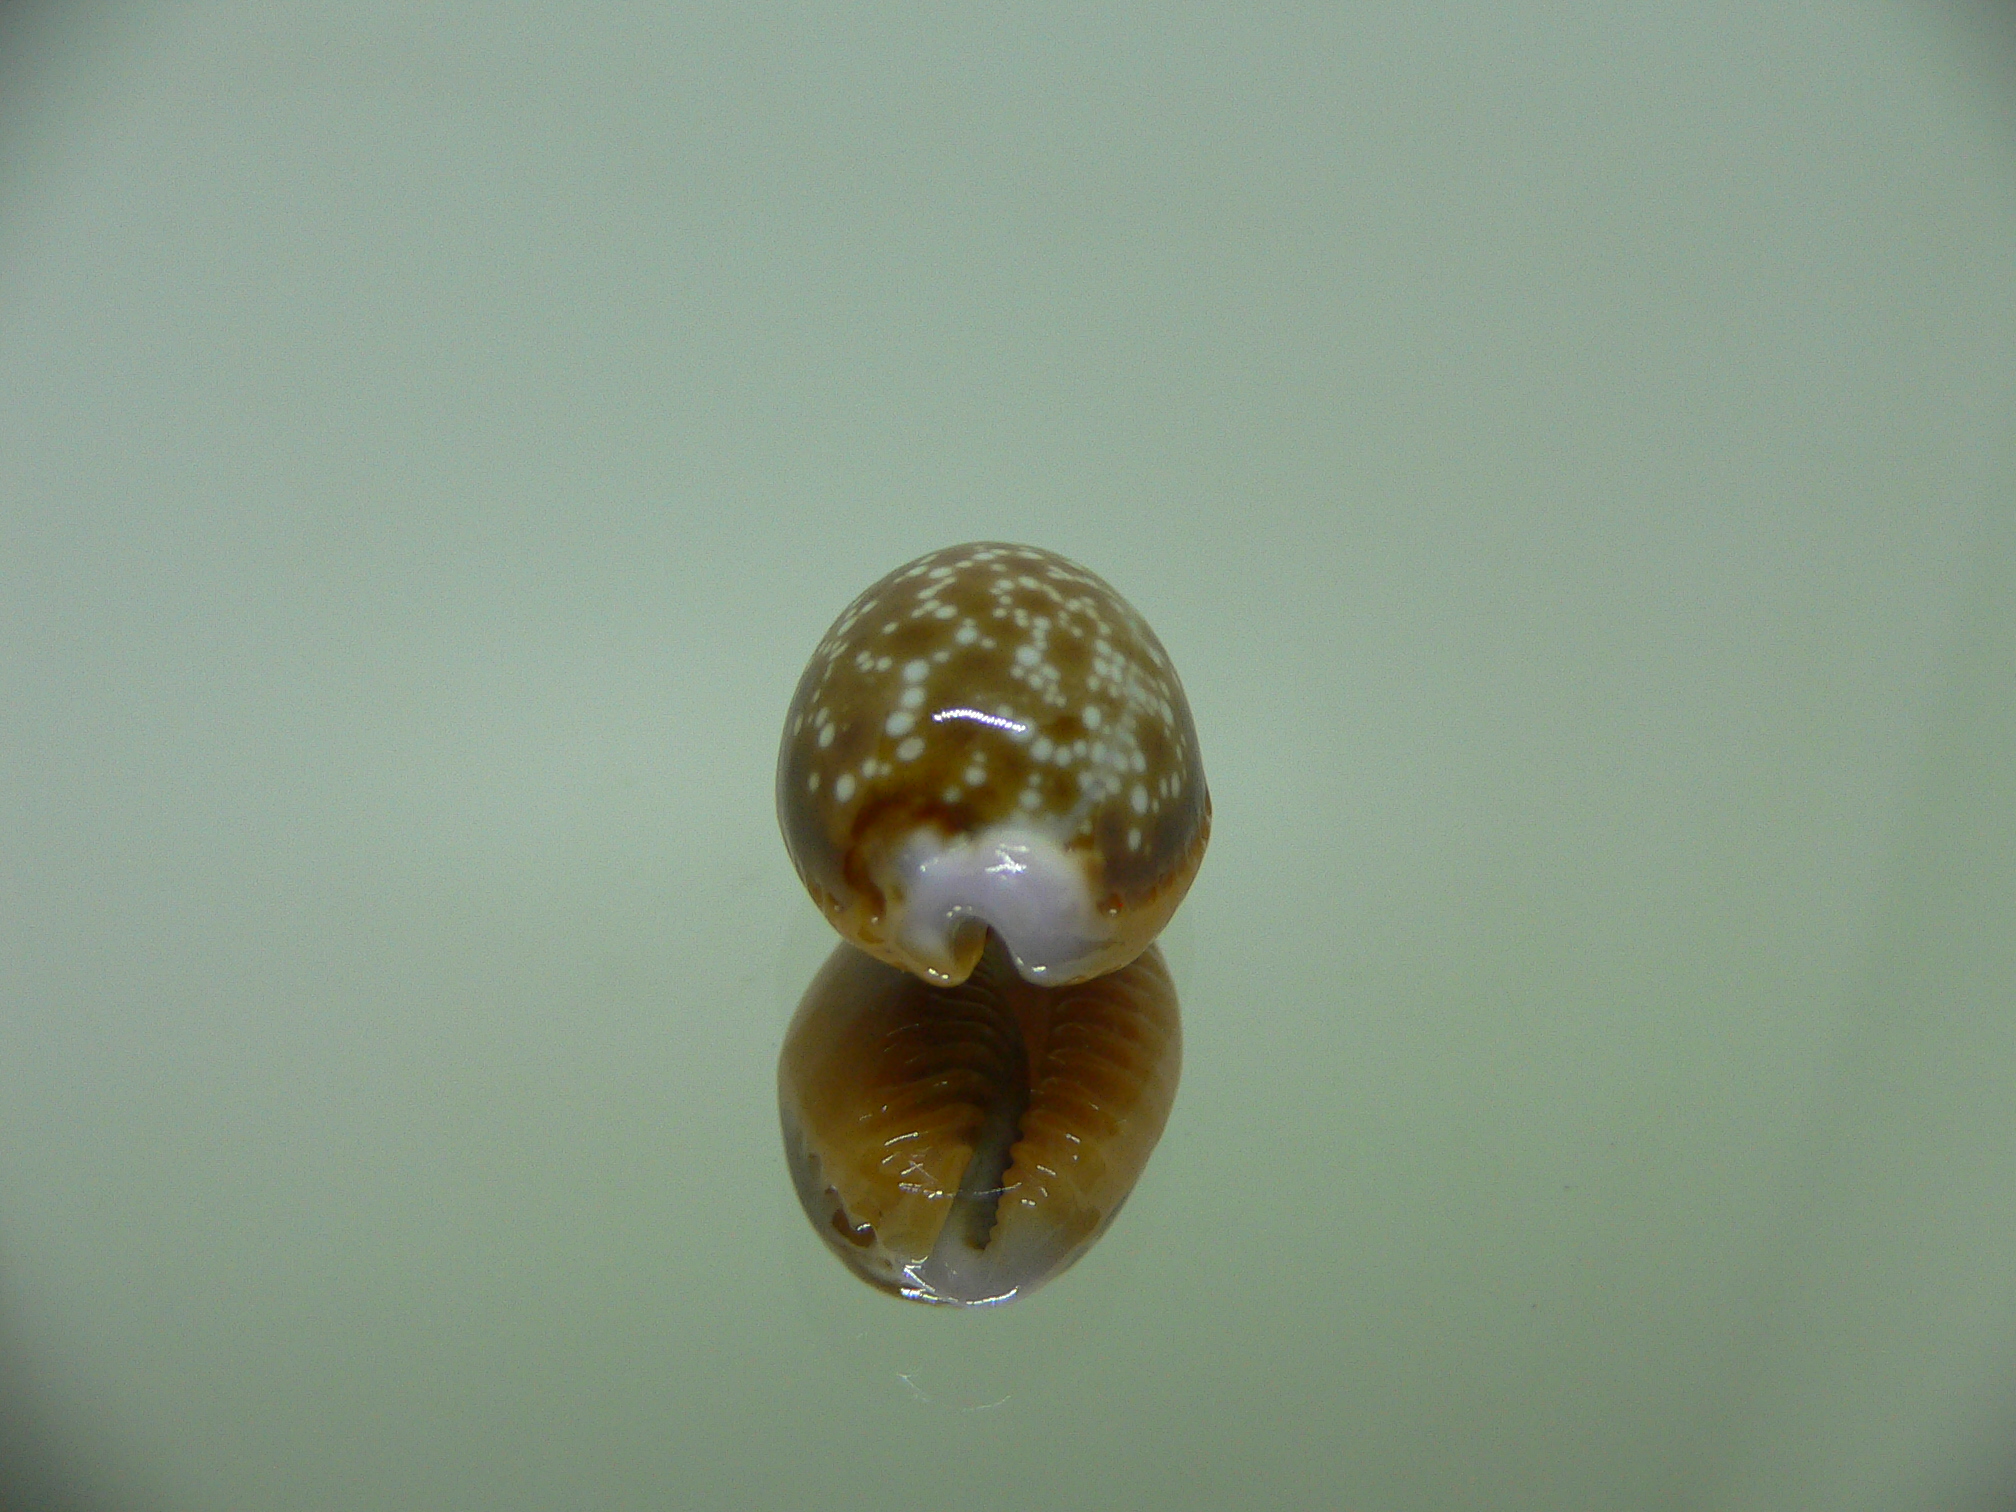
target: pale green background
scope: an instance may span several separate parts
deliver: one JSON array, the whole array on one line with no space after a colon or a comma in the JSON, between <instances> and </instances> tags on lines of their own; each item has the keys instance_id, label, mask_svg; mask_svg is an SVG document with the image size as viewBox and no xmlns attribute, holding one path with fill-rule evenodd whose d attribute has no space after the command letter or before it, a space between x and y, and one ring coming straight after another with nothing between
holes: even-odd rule
<instances>
[{"instance_id":1,"label":"pale green background","mask_svg":"<svg viewBox=\"0 0 2016 1512\"><path fill-rule=\"evenodd\" d=\"M0 1310L10 1484L82 1509L874 1508L1874 1509L1990 1505L2016 1478L2016 62L2000 12L1918 4L1551 6L74 5L8 13L0 55ZM1108 1240L1050 1291L992 1314L927 1313L869 1293L813 1240L785 1180L770 1089L784 1019L827 945L774 833L769 782L782 711L811 644L858 588L924 549L983 535L1042 543L1107 574L1158 627L1190 689L1217 808L1212 854L1170 940L1186 1003L1187 1073L1166 1141Z\"/></svg>"}]
</instances>

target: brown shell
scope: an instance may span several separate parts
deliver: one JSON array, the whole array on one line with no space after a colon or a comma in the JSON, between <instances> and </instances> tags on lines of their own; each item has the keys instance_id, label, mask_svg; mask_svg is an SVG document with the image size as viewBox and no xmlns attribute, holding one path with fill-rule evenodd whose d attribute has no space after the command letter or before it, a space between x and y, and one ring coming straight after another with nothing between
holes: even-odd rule
<instances>
[{"instance_id":1,"label":"brown shell","mask_svg":"<svg viewBox=\"0 0 2016 1512\"><path fill-rule=\"evenodd\" d=\"M1152 947L1121 971L1067 988L1039 988L1020 979L996 940L964 985L940 989L841 944L804 997L779 1058L779 1095L787 1158L805 1211L823 1240L853 1271L881 1289L923 1301L981 1304L1011 1300L1070 1266L1103 1233L1144 1168L1168 1118L1180 1073L1181 1035L1175 991L1160 952Z\"/></svg>"},{"instance_id":2,"label":"brown shell","mask_svg":"<svg viewBox=\"0 0 2016 1512\"><path fill-rule=\"evenodd\" d=\"M787 846L800 877L843 936L896 965L924 970L890 940L892 855L920 827L946 837L975 834L1009 819L1042 824L1077 861L1115 943L1096 970L1122 965L1154 938L1189 886L1208 840L1210 804L1188 702L1167 654L1144 620L1101 578L1060 556L1034 547L985 542L940 549L897 569L856 598L815 649L788 712L777 772L777 805ZM963 946L966 970L979 950L978 931Z\"/></svg>"}]
</instances>

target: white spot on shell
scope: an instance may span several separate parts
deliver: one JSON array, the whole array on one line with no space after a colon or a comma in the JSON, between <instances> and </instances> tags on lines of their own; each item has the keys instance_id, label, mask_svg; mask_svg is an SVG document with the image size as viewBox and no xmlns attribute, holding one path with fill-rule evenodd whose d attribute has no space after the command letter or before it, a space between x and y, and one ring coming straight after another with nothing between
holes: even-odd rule
<instances>
[{"instance_id":1,"label":"white spot on shell","mask_svg":"<svg viewBox=\"0 0 2016 1512\"><path fill-rule=\"evenodd\" d=\"M897 760L906 761L914 760L923 751L925 743L921 737L912 735L900 742L896 750Z\"/></svg>"},{"instance_id":2,"label":"white spot on shell","mask_svg":"<svg viewBox=\"0 0 2016 1512\"><path fill-rule=\"evenodd\" d=\"M904 736L915 723L915 716L907 710L900 709L887 716L884 727L887 734L892 737Z\"/></svg>"},{"instance_id":3,"label":"white spot on shell","mask_svg":"<svg viewBox=\"0 0 2016 1512\"><path fill-rule=\"evenodd\" d=\"M1138 814L1145 813L1148 806L1148 795L1145 786L1137 783L1132 790L1130 801L1133 810Z\"/></svg>"},{"instance_id":4,"label":"white spot on shell","mask_svg":"<svg viewBox=\"0 0 2016 1512\"><path fill-rule=\"evenodd\" d=\"M839 801L844 802L851 798L855 790L856 782L852 773L843 773L836 781L834 785L834 796Z\"/></svg>"},{"instance_id":5,"label":"white spot on shell","mask_svg":"<svg viewBox=\"0 0 2016 1512\"><path fill-rule=\"evenodd\" d=\"M929 661L921 658L912 660L906 664L903 670L904 681L908 683L920 683L928 676L930 669Z\"/></svg>"}]
</instances>

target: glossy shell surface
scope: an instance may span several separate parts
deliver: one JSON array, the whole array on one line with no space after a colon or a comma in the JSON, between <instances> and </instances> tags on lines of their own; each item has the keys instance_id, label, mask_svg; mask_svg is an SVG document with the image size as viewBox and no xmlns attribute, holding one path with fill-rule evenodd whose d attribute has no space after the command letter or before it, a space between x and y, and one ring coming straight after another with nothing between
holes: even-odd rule
<instances>
[{"instance_id":1,"label":"glossy shell surface","mask_svg":"<svg viewBox=\"0 0 2016 1512\"><path fill-rule=\"evenodd\" d=\"M1190 885L1209 837L1210 804L1190 710L1170 658L1146 623L1104 580L1063 557L1033 547L986 542L941 549L895 570L854 600L815 649L788 712L776 779L780 823L797 873L838 931L870 954L939 985L957 984L975 967L990 928L1025 979L1050 986L1083 980L1123 967L1154 939Z\"/></svg>"},{"instance_id":2,"label":"glossy shell surface","mask_svg":"<svg viewBox=\"0 0 2016 1512\"><path fill-rule=\"evenodd\" d=\"M1181 1038L1176 996L1160 951L1152 946L1121 971L1066 988L1034 987L1019 976L997 942L991 942L966 982L937 988L844 944L837 948L801 1002L779 1060L779 1101L788 1163L803 1206L820 1237L856 1273L879 1288L919 1301L980 1305L1011 1301L1067 1268L1103 1233L1141 1173L1168 1117L1180 1072Z\"/></svg>"}]
</instances>

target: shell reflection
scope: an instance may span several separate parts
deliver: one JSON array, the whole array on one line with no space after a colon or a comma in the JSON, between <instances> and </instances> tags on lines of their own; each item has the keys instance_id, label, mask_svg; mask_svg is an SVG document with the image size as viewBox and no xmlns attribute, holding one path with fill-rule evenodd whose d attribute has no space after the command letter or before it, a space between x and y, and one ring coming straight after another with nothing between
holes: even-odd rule
<instances>
[{"instance_id":1,"label":"shell reflection","mask_svg":"<svg viewBox=\"0 0 2016 1512\"><path fill-rule=\"evenodd\" d=\"M979 1306L1012 1300L1066 1269L1103 1233L1142 1172L1168 1118L1180 1071L1180 1027L1175 990L1159 949L1151 947L1121 970L1071 987L1038 987L1020 977L999 939L990 935L971 977L956 987L933 986L843 943L833 952L801 1002L779 1058L779 1099L787 1157L802 1204L819 1235L858 1274L879 1288L921 1301Z\"/></svg>"}]
</instances>

